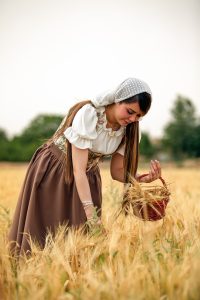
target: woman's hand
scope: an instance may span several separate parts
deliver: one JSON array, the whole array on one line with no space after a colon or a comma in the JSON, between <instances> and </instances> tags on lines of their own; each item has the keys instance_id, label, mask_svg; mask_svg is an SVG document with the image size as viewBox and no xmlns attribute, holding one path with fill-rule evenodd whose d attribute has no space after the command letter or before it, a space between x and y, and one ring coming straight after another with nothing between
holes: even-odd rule
<instances>
[{"instance_id":1,"label":"woman's hand","mask_svg":"<svg viewBox=\"0 0 200 300\"><path fill-rule=\"evenodd\" d=\"M101 221L97 214L96 206L95 208L94 205L88 205L88 206L84 208L86 215L88 223L89 222L93 224L100 225L101 225Z\"/></svg>"},{"instance_id":2,"label":"woman's hand","mask_svg":"<svg viewBox=\"0 0 200 300\"><path fill-rule=\"evenodd\" d=\"M85 208L86 215L87 217L87 221L86 223L89 229L93 232L93 231L101 233L106 233L106 232L104 228L100 217L98 217L96 207L95 207L92 205Z\"/></svg>"},{"instance_id":3,"label":"woman's hand","mask_svg":"<svg viewBox=\"0 0 200 300\"><path fill-rule=\"evenodd\" d=\"M85 207L84 208L86 214L87 220L93 219L93 218L96 214L96 210L93 204L89 205L88 205ZM84 207L84 203L83 201L83 205Z\"/></svg>"},{"instance_id":4,"label":"woman's hand","mask_svg":"<svg viewBox=\"0 0 200 300\"><path fill-rule=\"evenodd\" d=\"M161 169L160 162L156 160L151 160L149 173L144 176L142 175L136 177L137 180L142 183L149 183L153 181L159 179L157 178L161 177Z\"/></svg>"}]
</instances>

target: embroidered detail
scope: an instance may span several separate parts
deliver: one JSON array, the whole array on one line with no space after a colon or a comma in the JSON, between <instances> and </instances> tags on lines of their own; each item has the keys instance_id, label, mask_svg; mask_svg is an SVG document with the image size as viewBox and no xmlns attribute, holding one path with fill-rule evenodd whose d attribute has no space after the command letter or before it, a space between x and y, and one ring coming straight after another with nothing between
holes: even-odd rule
<instances>
[{"instance_id":1,"label":"embroidered detail","mask_svg":"<svg viewBox=\"0 0 200 300\"><path fill-rule=\"evenodd\" d=\"M119 136L124 134L125 130L125 126L121 126L118 130L114 130L111 128L106 127L107 125L107 120L105 111L105 107L103 106L101 107L100 107L96 109L97 111L97 116L98 120L97 123L97 127L101 127L105 130L103 131L107 131L109 135L113 137L115 136Z\"/></svg>"},{"instance_id":2,"label":"embroidered detail","mask_svg":"<svg viewBox=\"0 0 200 300\"><path fill-rule=\"evenodd\" d=\"M65 134L61 135L57 140L54 140L54 144L57 146L58 146L59 149L65 153L66 153L66 149L65 145L66 141L66 137L63 135Z\"/></svg>"},{"instance_id":3,"label":"embroidered detail","mask_svg":"<svg viewBox=\"0 0 200 300\"><path fill-rule=\"evenodd\" d=\"M91 151L92 150L88 149L88 160L86 172L87 170L87 172L91 169L98 166L99 162L105 157L109 157L110 155L111 154L107 155ZM60 150L66 154L66 146L65 148L66 141L66 137L63 135L62 135L55 141L54 142L54 143Z\"/></svg>"},{"instance_id":4,"label":"embroidered detail","mask_svg":"<svg viewBox=\"0 0 200 300\"><path fill-rule=\"evenodd\" d=\"M108 156L109 155L100 154L102 153L92 152L90 149L88 155L87 171L87 172L93 168L97 167L98 166L100 161L102 161L104 157Z\"/></svg>"}]
</instances>

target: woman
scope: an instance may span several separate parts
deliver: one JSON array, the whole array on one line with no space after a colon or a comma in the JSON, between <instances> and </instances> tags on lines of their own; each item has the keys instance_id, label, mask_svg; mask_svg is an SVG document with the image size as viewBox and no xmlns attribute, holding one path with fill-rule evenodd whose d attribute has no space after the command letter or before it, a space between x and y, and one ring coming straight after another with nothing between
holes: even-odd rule
<instances>
[{"instance_id":1,"label":"woman","mask_svg":"<svg viewBox=\"0 0 200 300\"><path fill-rule=\"evenodd\" d=\"M151 105L151 91L146 83L136 78L128 78L119 85L115 90L107 92L90 101L84 101L77 104L72 107L51 140L36 151L29 165L25 179L19 198L9 236L11 244L11 250L18 254L30 251L29 236L44 248L46 235L49 230L54 234L59 224L65 224L76 227L84 223L88 220L92 222L95 211L98 217L95 223L100 224L102 195L101 190L101 180L98 163L101 158L107 155L112 155L111 164L111 172L112 178L121 182L129 182L131 176L143 182L150 182L160 177L161 173L161 168L158 161L151 161L149 174L141 179L137 173L139 132L139 119L147 113Z\"/></svg>"}]
</instances>

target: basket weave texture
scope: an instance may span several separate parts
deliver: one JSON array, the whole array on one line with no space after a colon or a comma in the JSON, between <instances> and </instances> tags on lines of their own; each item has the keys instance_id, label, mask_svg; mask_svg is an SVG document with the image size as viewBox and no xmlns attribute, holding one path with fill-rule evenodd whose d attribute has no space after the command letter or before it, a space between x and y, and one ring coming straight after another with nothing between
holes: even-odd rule
<instances>
[{"instance_id":1,"label":"basket weave texture","mask_svg":"<svg viewBox=\"0 0 200 300\"><path fill-rule=\"evenodd\" d=\"M153 186L145 187L141 184L134 180L131 184L125 191L124 195L124 199L122 203L122 210L126 214L132 214L141 219L147 221L156 221L162 219L165 215L166 208L168 203L170 199L169 200L170 193L164 179L161 177L159 178L163 185L161 186ZM140 177L140 178L147 175L145 174Z\"/></svg>"}]
</instances>

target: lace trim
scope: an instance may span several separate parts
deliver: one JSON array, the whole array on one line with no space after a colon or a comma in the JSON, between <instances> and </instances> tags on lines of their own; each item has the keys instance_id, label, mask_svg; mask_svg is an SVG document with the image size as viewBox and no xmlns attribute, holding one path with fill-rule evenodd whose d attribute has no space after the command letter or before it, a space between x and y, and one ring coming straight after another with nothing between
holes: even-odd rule
<instances>
[{"instance_id":1,"label":"lace trim","mask_svg":"<svg viewBox=\"0 0 200 300\"><path fill-rule=\"evenodd\" d=\"M108 132L110 136L119 136L123 134L124 134L125 128L125 126L121 126L118 130L114 130L111 128L106 127L108 122L106 117L105 108L106 107L99 107L101 108L97 108L97 115L98 119L97 124L98 125L104 129L104 130Z\"/></svg>"}]
</instances>

